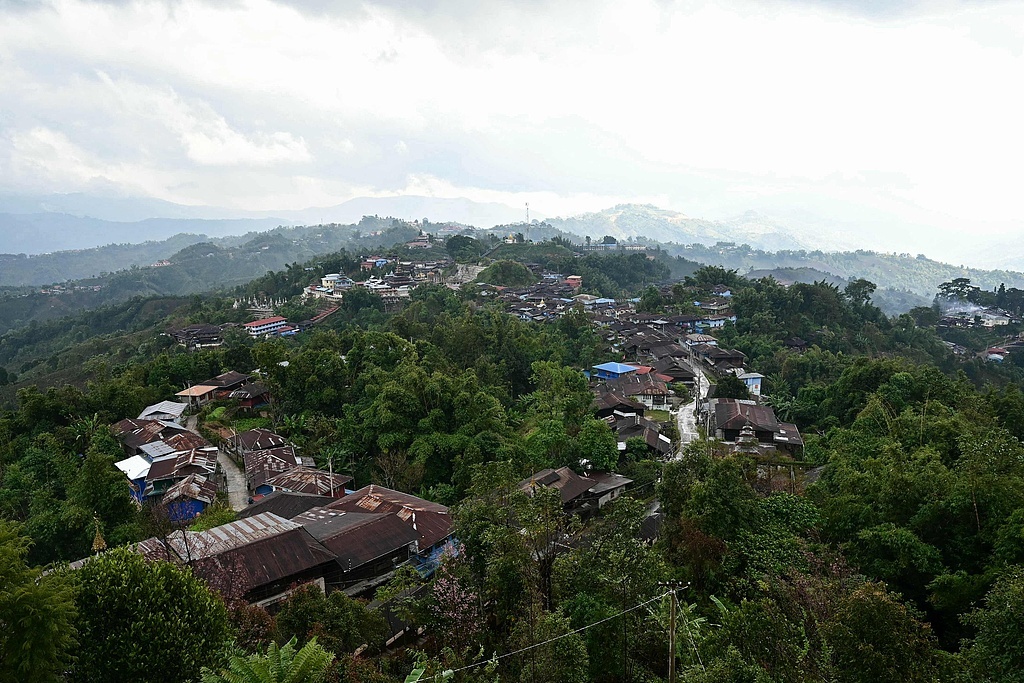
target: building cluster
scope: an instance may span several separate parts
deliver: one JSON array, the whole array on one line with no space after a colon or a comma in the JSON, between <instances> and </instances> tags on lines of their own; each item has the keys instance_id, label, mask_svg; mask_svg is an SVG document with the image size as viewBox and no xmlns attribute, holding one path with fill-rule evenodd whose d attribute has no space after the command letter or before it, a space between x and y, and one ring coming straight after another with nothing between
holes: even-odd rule
<instances>
[{"instance_id":1,"label":"building cluster","mask_svg":"<svg viewBox=\"0 0 1024 683\"><path fill-rule=\"evenodd\" d=\"M179 394L179 401L165 401L148 407L136 418L123 419L112 427L127 457L117 463L136 502L167 511L168 533L139 543L138 551L150 558L186 564L214 585L221 581L250 603L269 604L284 597L296 583L316 583L326 590L339 589L354 595L366 595L389 577L398 565L411 561L427 575L435 567L450 538L452 523L447 507L407 494L372 485L353 491L350 476L323 470L286 438L264 428L231 434L221 449L186 427L182 420L188 408L214 398L227 398L253 384L249 376L230 371ZM225 457L243 464L249 504L234 522L201 532L182 528L211 506L227 485Z\"/></svg>"},{"instance_id":2,"label":"building cluster","mask_svg":"<svg viewBox=\"0 0 1024 683\"><path fill-rule=\"evenodd\" d=\"M203 531L176 529L161 537L153 537L138 544L138 551L149 559L189 564L197 575L250 603L268 606L285 598L296 585L315 584L326 592L341 590L354 597L369 596L403 564L410 563L427 576L435 569L441 553L450 545L452 522L448 507L373 484L356 491L342 492L336 496L279 490L261 498L238 513L238 520Z\"/></svg>"},{"instance_id":3,"label":"building cluster","mask_svg":"<svg viewBox=\"0 0 1024 683\"><path fill-rule=\"evenodd\" d=\"M755 452L766 456L776 451L797 457L802 451L803 441L795 425L778 421L772 408L762 403L763 375L746 368L747 356L738 350L721 347L711 332L719 325L705 316L692 315L660 316L615 309L613 314L592 317L618 360L602 363L589 369L598 415L607 421L616 434L620 449L625 449L628 439L642 438L652 455L666 457L672 453L673 445L658 422L644 416L646 410L669 410L675 385L694 386L698 371L717 376L733 375L743 382L751 396L750 400L716 399L713 387L706 400L698 404L698 412L709 434L735 450L752 449L750 435L743 427L750 429L756 442ZM700 309L735 322L735 317L727 307L731 291L718 286L715 297L695 302ZM800 353L808 347L806 342L795 337L786 341L786 346Z\"/></svg>"},{"instance_id":4,"label":"building cluster","mask_svg":"<svg viewBox=\"0 0 1024 683\"><path fill-rule=\"evenodd\" d=\"M236 400L242 407L257 408L269 399L268 389L248 375L230 371L177 393L174 401L164 401L147 407L135 418L126 418L112 426L113 432L122 445L126 458L116 463L116 467L124 473L133 498L141 504L158 504L165 507L170 518L175 521L186 521L195 517L215 501L217 494L226 483L218 462L218 448L182 424L183 415L190 407L195 408L217 399Z\"/></svg>"},{"instance_id":5,"label":"building cluster","mask_svg":"<svg viewBox=\"0 0 1024 683\"><path fill-rule=\"evenodd\" d=\"M324 276L304 289L304 295L308 298L324 299L339 302L344 299L345 293L354 288L363 288L380 297L387 303L397 303L409 298L413 289L424 284L442 284L446 281L443 272L451 263L447 261L400 261L394 258L378 257L369 257L361 262L360 267L361 271L370 272L386 270L384 274L376 274L362 281L356 281L342 273L332 273Z\"/></svg>"},{"instance_id":6,"label":"building cluster","mask_svg":"<svg viewBox=\"0 0 1024 683\"><path fill-rule=\"evenodd\" d=\"M940 318L939 326L953 328L993 328L1021 322L1004 310L997 308L990 308L974 307L969 309L957 310L951 310L947 312Z\"/></svg>"}]
</instances>

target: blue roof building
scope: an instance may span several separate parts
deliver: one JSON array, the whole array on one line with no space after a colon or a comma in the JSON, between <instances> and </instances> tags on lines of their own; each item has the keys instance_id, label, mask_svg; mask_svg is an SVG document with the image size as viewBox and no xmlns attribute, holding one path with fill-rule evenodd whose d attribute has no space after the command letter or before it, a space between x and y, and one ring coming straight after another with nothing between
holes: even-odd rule
<instances>
[{"instance_id":1,"label":"blue roof building","mask_svg":"<svg viewBox=\"0 0 1024 683\"><path fill-rule=\"evenodd\" d=\"M599 379L610 380L618 379L623 376L637 371L637 367L617 362L609 362L593 366L593 376Z\"/></svg>"}]
</instances>

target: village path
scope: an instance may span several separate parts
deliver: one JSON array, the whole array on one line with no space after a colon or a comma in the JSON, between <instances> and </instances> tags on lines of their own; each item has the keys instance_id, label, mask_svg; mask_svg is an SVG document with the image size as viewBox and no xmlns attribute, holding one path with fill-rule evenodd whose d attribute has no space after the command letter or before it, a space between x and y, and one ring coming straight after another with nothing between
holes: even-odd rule
<instances>
[{"instance_id":1,"label":"village path","mask_svg":"<svg viewBox=\"0 0 1024 683\"><path fill-rule=\"evenodd\" d=\"M675 457L681 457L682 451L688 443L699 438L696 414L696 407L705 396L709 388L710 384L700 367L690 364L691 368L696 375L696 382L693 400L681 406L677 412L676 416L680 438L680 449Z\"/></svg>"},{"instance_id":2,"label":"village path","mask_svg":"<svg viewBox=\"0 0 1024 683\"><path fill-rule=\"evenodd\" d=\"M226 483L229 505L236 512L248 506L248 489L245 475L235 462L222 450L218 449L217 459L226 478ZM198 416L191 416L187 418L185 426L190 431L198 434L197 428Z\"/></svg>"}]
</instances>

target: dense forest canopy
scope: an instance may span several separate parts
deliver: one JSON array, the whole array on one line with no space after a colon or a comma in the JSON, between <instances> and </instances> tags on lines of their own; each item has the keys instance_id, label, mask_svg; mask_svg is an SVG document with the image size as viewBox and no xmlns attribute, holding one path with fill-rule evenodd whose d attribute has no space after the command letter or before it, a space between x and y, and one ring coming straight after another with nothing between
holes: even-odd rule
<instances>
[{"instance_id":1,"label":"dense forest canopy","mask_svg":"<svg viewBox=\"0 0 1024 683\"><path fill-rule=\"evenodd\" d=\"M587 294L630 299L654 317L692 315L696 303L727 290L736 321L714 331L718 344L744 353L747 367L766 376L762 402L806 435L802 458L768 463L728 448L706 433L662 460L632 442L620 450L606 420L597 419L584 370L614 356L606 333L579 306L547 324L519 320L477 288L421 284L397 310L366 290L348 297L324 323L295 337L257 340L235 329L219 348L188 351L159 334L175 324L244 322L247 314L231 305L240 296L271 295L304 316L301 288L330 272L358 273L361 255L346 250L270 273L223 296L136 300L63 323L40 323L0 337L0 365L21 377L0 425L0 622L26 625L0 634L2 680L136 680L155 665L168 680L231 680L229 671L281 662L341 681L402 681L414 669L429 677L453 669L455 681L665 681L672 591L678 598L675 641L680 681L1014 681L1024 666L1024 396L1020 366L953 355L926 309L892 318L873 305L874 282L780 284L772 278L746 280L733 270L643 253L566 255L559 244L530 252L531 263L563 275L581 275ZM284 434L319 465L353 478L352 487L375 483L451 507L458 552L444 557L429 582L414 571L398 571L377 596L400 603L402 618L425 629L413 645L383 646L384 622L376 607L337 592L298 590L274 614L240 601L223 585L198 579L188 567L146 561L126 547L162 532L159 518L135 504L114 461L123 454L108 425L227 370L258 373L274 400L259 416L245 419ZM559 494L542 488L527 496L519 483L535 472L554 469L616 471L635 482L629 492L588 520L564 514ZM1013 309L1016 289L988 293L952 279L942 296ZM209 434L243 425L231 404L204 406L196 417ZM500 260L490 268L516 287L536 280L522 262ZM478 259L485 246L452 237L447 248L456 261ZM783 488L764 473L769 466L803 473ZM660 531L645 535L653 509L663 514ZM145 601L147 615L111 619ZM203 524L232 519L232 511L219 508ZM59 564L92 557L80 570ZM129 651L102 645L129 641Z\"/></svg>"}]
</instances>

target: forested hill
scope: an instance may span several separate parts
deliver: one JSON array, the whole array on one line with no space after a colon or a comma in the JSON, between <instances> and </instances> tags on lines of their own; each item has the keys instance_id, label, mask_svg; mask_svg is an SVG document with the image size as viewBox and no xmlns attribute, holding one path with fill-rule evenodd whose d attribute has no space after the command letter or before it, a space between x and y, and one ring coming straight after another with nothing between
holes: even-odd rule
<instances>
[{"instance_id":1,"label":"forested hill","mask_svg":"<svg viewBox=\"0 0 1024 683\"><path fill-rule=\"evenodd\" d=\"M66 351L52 354L55 371L89 371L89 381L20 389L16 405L0 414L0 604L3 620L31 626L0 634L0 680L26 680L8 672L31 669L42 680L120 680L199 681L202 667L224 668L231 650L284 669L314 666L335 681L390 683L445 676L454 683L532 682L613 683L667 681L670 657L684 683L1013 682L1024 668L1024 472L1022 368L1012 358L1003 365L956 357L910 314L890 320L871 304L872 283L780 285L770 279L748 281L720 268L701 267L663 294L636 275L668 268L639 254L586 256L617 261L618 284L654 316L679 314L726 287L738 322L715 330L721 347L742 350L746 369L764 374L761 409L797 426L806 443L800 452L762 451L702 435L664 458L638 438L621 450L606 420L598 419L583 368L623 353L580 307L540 324L501 311L484 288L417 287L402 310L388 313L374 294L350 297L318 330L287 338L256 340L236 329L221 348L188 352L147 329L124 329L134 320L221 323L242 313L218 296L142 302L104 311L95 322L111 336L82 342L65 368ZM187 568L144 559L128 549L138 540L174 536L163 509L154 500L139 508L115 462L126 457L108 425L224 371L255 372L274 399L254 414L228 396L196 410L200 431L211 436L259 427L275 430L318 464L351 477L353 488L372 484L422 498L418 510L443 506L458 544L430 565L402 565L363 600L352 600L337 582L285 596L272 613L241 598L233 585L238 565L201 583L202 560ZM538 485L553 469L572 478L613 470L631 482L621 495L601 506L574 509L557 490ZM211 504L194 522L196 531L228 522L237 514L223 501ZM262 279L285 290L307 271L295 266ZM410 625L417 638L390 640L383 614ZM47 564L89 556L81 569L41 572ZM42 345L57 326L11 335ZM260 563L266 540L239 561ZM65 334L88 333L84 315ZM665 585L679 586L677 610ZM307 653L292 659L291 639Z\"/></svg>"},{"instance_id":2,"label":"forested hill","mask_svg":"<svg viewBox=\"0 0 1024 683\"><path fill-rule=\"evenodd\" d=\"M1001 270L987 270L941 263L919 255L878 253L864 250L841 252L811 251L761 251L745 245L720 245L716 246L667 244L662 247L670 253L700 262L737 270L742 274L752 270L773 270L778 268L813 269L846 279L864 278L883 288L905 291L931 299L940 283L963 277L985 290L995 290L1001 283L1008 287L1024 288L1024 273Z\"/></svg>"},{"instance_id":3,"label":"forested hill","mask_svg":"<svg viewBox=\"0 0 1024 683\"><path fill-rule=\"evenodd\" d=\"M278 268L295 259L305 260L319 254L330 253L346 246L371 248L390 245L407 235L415 236L416 228L400 233L385 234L395 225L408 225L394 219L368 216L357 224L347 225L336 224L298 227L281 227L238 235L211 237L201 233L183 233L164 240L130 244L114 244L89 249L60 251L36 255L14 254L0 254L0 287L38 286L97 277L131 268L149 266L161 260L181 262L185 256L179 253L188 246L205 242L227 250L235 250L240 256L255 250L270 251L267 270L257 272L253 277ZM214 288L224 283L204 278L198 282L196 291ZM280 249L279 254L271 249Z\"/></svg>"},{"instance_id":4,"label":"forested hill","mask_svg":"<svg viewBox=\"0 0 1024 683\"><path fill-rule=\"evenodd\" d=\"M213 291L245 284L269 272L284 269L288 264L304 262L347 246L359 249L386 247L413 239L419 230L405 224L397 224L386 229L363 234L357 226L321 226L298 229L284 229L225 239L192 243L164 257L166 264L127 268L98 277L85 278L65 283L59 288L37 291L9 290L0 294L0 334L31 323L52 320L94 308L126 301L134 297L177 296ZM116 253L120 248L107 246L108 256Z\"/></svg>"}]
</instances>

